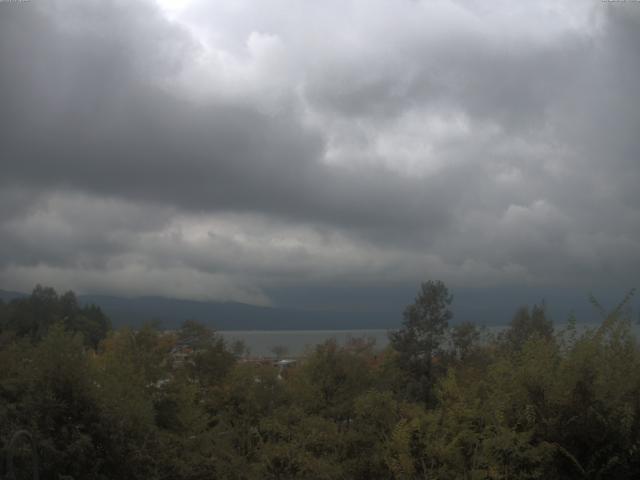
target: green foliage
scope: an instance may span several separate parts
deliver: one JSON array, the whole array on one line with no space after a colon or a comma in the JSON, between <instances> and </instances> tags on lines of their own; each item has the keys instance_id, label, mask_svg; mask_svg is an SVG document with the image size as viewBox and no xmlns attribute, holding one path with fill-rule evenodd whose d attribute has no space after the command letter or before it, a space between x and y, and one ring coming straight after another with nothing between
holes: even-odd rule
<instances>
[{"instance_id":1,"label":"green foliage","mask_svg":"<svg viewBox=\"0 0 640 480\"><path fill-rule=\"evenodd\" d=\"M522 307L518 309L510 323L509 327L501 336L504 346L511 351L517 351L521 350L527 341L533 337L539 337L549 340L553 335L554 331L552 321L547 317L546 308L544 304L540 305L534 305L531 310L527 307Z\"/></svg>"},{"instance_id":2,"label":"green foliage","mask_svg":"<svg viewBox=\"0 0 640 480\"><path fill-rule=\"evenodd\" d=\"M453 299L446 286L440 281L423 282L414 303L406 307L404 314L404 321L401 329L390 333L389 337L392 346L398 353L397 360L401 369L407 372L411 380L407 384L407 395L412 399L430 404L432 400L432 388L435 382L436 376L434 369L434 356L439 354L449 322L453 315L450 309L450 305Z\"/></svg>"},{"instance_id":3,"label":"green foliage","mask_svg":"<svg viewBox=\"0 0 640 480\"><path fill-rule=\"evenodd\" d=\"M159 332L153 325L109 332L96 349L87 343L86 328L74 326L59 312L74 311L74 297L41 289L25 304L0 304L2 327L0 349L0 455L4 455L11 433L24 428L34 433L41 458L41 479L238 479L444 479L633 479L640 470L640 347L633 334L630 313L621 302L596 329L579 329L574 322L556 333L542 306L519 310L507 331L496 339L484 338L473 324L461 324L448 330L450 295L442 283L425 283L415 303L406 310L404 327L390 347L380 353L371 341L355 339L342 346L331 340L319 345L284 374L272 365L238 358L242 348L229 348L218 334L201 324L189 321L176 333ZM422 379L428 381L429 402L410 388Z\"/></svg>"},{"instance_id":4,"label":"green foliage","mask_svg":"<svg viewBox=\"0 0 640 480\"><path fill-rule=\"evenodd\" d=\"M451 344L455 357L461 361L465 360L477 350L481 337L481 333L478 327L474 324L470 322L465 322L455 326L451 330Z\"/></svg>"},{"instance_id":5,"label":"green foliage","mask_svg":"<svg viewBox=\"0 0 640 480\"><path fill-rule=\"evenodd\" d=\"M64 325L65 329L81 334L86 345L96 348L101 340L105 338L111 327L109 320L98 307L92 305L81 307L74 293L70 291L59 296L53 288L37 285L30 296L23 299L14 299L5 306L0 306L0 331L5 336L25 337L35 342L44 338L51 327L57 323Z\"/></svg>"}]
</instances>

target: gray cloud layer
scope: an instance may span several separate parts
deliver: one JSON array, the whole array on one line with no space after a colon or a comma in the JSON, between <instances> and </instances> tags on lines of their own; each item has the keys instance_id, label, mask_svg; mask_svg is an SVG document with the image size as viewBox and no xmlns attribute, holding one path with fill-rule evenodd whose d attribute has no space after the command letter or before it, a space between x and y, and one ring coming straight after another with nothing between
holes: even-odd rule
<instances>
[{"instance_id":1,"label":"gray cloud layer","mask_svg":"<svg viewBox=\"0 0 640 480\"><path fill-rule=\"evenodd\" d=\"M412 285L421 279L437 277L459 286L531 284L629 286L640 266L639 154L640 108L636 82L640 68L640 8L635 4L567 1L515 6L512 2L407 1L291 2L192 2L174 10L169 3L84 1L0 3L0 241L0 288L27 288L38 281L85 291L168 295L270 304L269 290L304 285Z\"/></svg>"}]
</instances>

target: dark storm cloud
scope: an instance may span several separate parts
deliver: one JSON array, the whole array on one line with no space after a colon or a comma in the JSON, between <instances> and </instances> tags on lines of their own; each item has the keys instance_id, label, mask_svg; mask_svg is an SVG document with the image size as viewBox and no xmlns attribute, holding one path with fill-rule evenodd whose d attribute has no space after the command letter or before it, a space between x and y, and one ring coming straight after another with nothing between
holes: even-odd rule
<instances>
[{"instance_id":1,"label":"dark storm cloud","mask_svg":"<svg viewBox=\"0 0 640 480\"><path fill-rule=\"evenodd\" d=\"M51 192L38 198L26 193L18 197L21 203L16 214L0 223L0 237L3 241L3 247L0 253L0 268L15 265L33 266L44 264L59 267L74 265L81 267L104 268L114 256L130 252L133 241L140 236L163 229L170 221L173 210L141 204L129 204L115 199L96 199L88 195Z\"/></svg>"},{"instance_id":2,"label":"dark storm cloud","mask_svg":"<svg viewBox=\"0 0 640 480\"><path fill-rule=\"evenodd\" d=\"M154 21L135 21L136 16L158 16L151 8L108 8L90 3L88 7L68 10L64 22L51 10L43 12L16 9L2 19L3 68L0 83L0 101L9 107L2 110L2 156L5 160L5 184L20 182L44 187L68 188L167 204L194 210L252 210L299 219L368 226L382 222L393 228L409 228L417 216L434 224L444 221L445 213L428 198L436 195L437 185L426 189L423 182L402 181L376 169L349 175L327 169L318 162L324 147L323 133L302 126L293 110L274 115L263 114L252 107L220 101L195 104L165 92L158 81L176 66L175 51L187 56L197 53L177 30L157 17ZM123 38L112 42L111 30L121 32ZM158 48L170 55L156 59Z\"/></svg>"},{"instance_id":3,"label":"dark storm cloud","mask_svg":"<svg viewBox=\"0 0 640 480\"><path fill-rule=\"evenodd\" d=\"M579 33L568 35L558 43L542 44L510 39L486 41L479 31L476 35L463 36L434 43L432 39L417 39L423 43L398 46L373 62L368 58L358 58L323 69L308 87L309 98L319 108L325 108L350 117L380 117L381 121L400 115L408 109L424 108L434 111L451 110L460 111L472 117L496 122L508 129L516 127L529 128L545 121L545 113L550 104L563 96L580 74L589 39ZM382 43L389 39L378 39Z\"/></svg>"},{"instance_id":4,"label":"dark storm cloud","mask_svg":"<svg viewBox=\"0 0 640 480\"><path fill-rule=\"evenodd\" d=\"M502 2L353 2L295 3L281 0L267 7L250 2L195 2L169 20L157 5L147 2L35 2L0 5L0 199L4 207L0 212L0 281L10 287L53 277L79 289L160 292L268 303L263 291L292 285L409 283L437 276L461 285L520 283L566 284L578 276L583 282L628 283L640 265L640 197L637 193L640 116L635 81L640 71L638 7L572 1L526 6Z\"/></svg>"}]
</instances>

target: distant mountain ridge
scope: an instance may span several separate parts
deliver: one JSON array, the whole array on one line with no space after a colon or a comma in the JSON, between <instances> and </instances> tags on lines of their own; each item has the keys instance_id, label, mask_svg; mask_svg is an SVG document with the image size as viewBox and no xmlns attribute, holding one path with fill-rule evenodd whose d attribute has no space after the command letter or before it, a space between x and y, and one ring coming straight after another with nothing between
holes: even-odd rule
<instances>
[{"instance_id":1,"label":"distant mountain ridge","mask_svg":"<svg viewBox=\"0 0 640 480\"><path fill-rule=\"evenodd\" d=\"M23 298L27 296L28 296L28 294L20 292L10 291L0 290L0 300L7 302L17 298Z\"/></svg>"},{"instance_id":2,"label":"distant mountain ridge","mask_svg":"<svg viewBox=\"0 0 640 480\"><path fill-rule=\"evenodd\" d=\"M389 329L398 328L402 320L402 312L408 301L395 300L366 310L343 307L329 309L277 307L266 307L230 302L199 301L150 296L132 298L92 294L77 296L82 305L94 304L100 307L116 327L127 326L138 327L147 322L158 321L161 328L175 329L185 320L195 320L206 324L218 330L318 330ZM564 323L572 311L581 323L600 321L581 291L566 291L518 289L454 290L454 301L452 307L454 314L453 324L470 321L486 325L506 325L518 306L535 304L546 298L552 319L558 324ZM617 292L604 292L602 298L605 306L615 306L622 296ZM21 292L0 290L0 297L4 302L29 295ZM635 313L640 310L637 299L633 303Z\"/></svg>"},{"instance_id":3,"label":"distant mountain ridge","mask_svg":"<svg viewBox=\"0 0 640 480\"><path fill-rule=\"evenodd\" d=\"M114 327L129 326L138 327L147 322L158 321L161 328L172 329L179 327L184 320L196 320L219 330L323 330L396 328L394 316L380 312L329 311L264 307L232 302L210 302L149 296L131 298L103 295L78 295L79 302L84 305L93 304L98 305L111 320ZM7 302L17 298L27 297L28 293L0 290L0 299Z\"/></svg>"},{"instance_id":4,"label":"distant mountain ridge","mask_svg":"<svg viewBox=\"0 0 640 480\"><path fill-rule=\"evenodd\" d=\"M79 295L80 301L85 304L92 303L98 305L111 319L115 326L127 325L138 326L149 321L159 321L163 328L176 328L185 320L196 320L219 330L291 330L395 328L394 317L372 312L334 312L257 306L230 302L211 302L153 297L126 298L97 295Z\"/></svg>"}]
</instances>

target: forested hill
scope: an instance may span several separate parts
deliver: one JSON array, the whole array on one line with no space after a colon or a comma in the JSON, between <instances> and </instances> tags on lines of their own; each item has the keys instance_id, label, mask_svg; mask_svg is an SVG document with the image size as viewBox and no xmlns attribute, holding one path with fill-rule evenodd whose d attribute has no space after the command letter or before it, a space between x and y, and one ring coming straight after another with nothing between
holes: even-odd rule
<instances>
[{"instance_id":1,"label":"forested hill","mask_svg":"<svg viewBox=\"0 0 640 480\"><path fill-rule=\"evenodd\" d=\"M412 292L408 290L406 298L397 295L385 305L376 304L369 309L334 308L330 310L302 308L263 307L231 302L211 302L175 299L155 296L131 298L100 295L78 295L79 302L83 305L95 304L100 307L111 320L114 327L125 326L140 326L149 321L157 321L162 328L171 329L177 328L184 320L196 320L218 330L288 330L379 329L397 328L401 322L403 309L412 299ZM593 322L597 320L584 291L523 290L504 289L454 290L455 302L453 324L469 321L487 325L506 325L518 307L546 300L549 315L558 323L563 323L572 312L583 322ZM621 294L620 290L597 295L606 306L613 307ZM28 295L24 293L0 290L0 299L6 301ZM638 310L634 304L634 312Z\"/></svg>"},{"instance_id":2,"label":"forested hill","mask_svg":"<svg viewBox=\"0 0 640 480\"><path fill-rule=\"evenodd\" d=\"M176 328L185 320L196 320L219 330L274 330L361 329L392 328L399 326L400 317L397 313L375 312L333 311L310 310L263 307L231 302L206 302L155 297L123 298L119 297L86 295L78 297L83 304L91 303L99 306L113 322L114 326L129 325L137 326L149 321L159 321L163 328Z\"/></svg>"},{"instance_id":3,"label":"forested hill","mask_svg":"<svg viewBox=\"0 0 640 480\"><path fill-rule=\"evenodd\" d=\"M162 328L171 329L177 328L186 320L196 320L218 330L287 330L378 329L395 328L399 325L401 317L396 311L378 311L316 310L264 307L232 302L211 302L175 299L155 296L130 298L100 295L77 295L80 305L96 305L108 316L114 327L129 326L138 327L149 322L157 322ZM25 298L29 294L18 292L0 290L0 299L6 302L18 298Z\"/></svg>"},{"instance_id":4,"label":"forested hill","mask_svg":"<svg viewBox=\"0 0 640 480\"><path fill-rule=\"evenodd\" d=\"M0 290L0 300L7 302L18 298L23 298L29 296L26 293L10 291Z\"/></svg>"}]
</instances>

